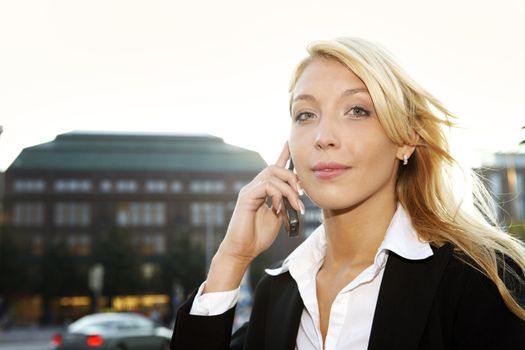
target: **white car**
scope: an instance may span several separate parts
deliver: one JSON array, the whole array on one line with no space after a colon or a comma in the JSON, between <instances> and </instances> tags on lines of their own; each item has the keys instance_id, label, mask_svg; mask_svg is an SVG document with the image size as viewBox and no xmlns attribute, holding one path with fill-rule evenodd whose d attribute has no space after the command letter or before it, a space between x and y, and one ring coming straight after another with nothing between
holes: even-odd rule
<instances>
[{"instance_id":1,"label":"white car","mask_svg":"<svg viewBox=\"0 0 525 350\"><path fill-rule=\"evenodd\" d=\"M172 330L164 327L158 327L149 319L139 314L131 313L99 313L82 317L68 326L66 331L60 334L56 334L51 341L51 350L80 350L84 349L97 350L168 350L172 334Z\"/></svg>"}]
</instances>

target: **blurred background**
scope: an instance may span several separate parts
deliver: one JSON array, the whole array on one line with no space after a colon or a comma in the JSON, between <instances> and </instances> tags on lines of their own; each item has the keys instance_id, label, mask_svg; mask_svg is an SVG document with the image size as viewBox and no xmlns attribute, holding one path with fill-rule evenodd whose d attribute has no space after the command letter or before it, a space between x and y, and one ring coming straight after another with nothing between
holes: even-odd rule
<instances>
[{"instance_id":1,"label":"blurred background","mask_svg":"<svg viewBox=\"0 0 525 350\"><path fill-rule=\"evenodd\" d=\"M305 46L313 40L345 36L360 36L383 44L412 77L444 103L458 118L458 128L450 132L452 151L463 167L477 169L495 195L500 221L513 233L523 237L525 230L525 41L525 4L517 0L501 0L497 6L488 1L312 1L160 1L0 0L0 349L44 349L55 332L83 315L103 311L134 311L172 328L174 308L205 278L206 268L226 229L239 189L264 167L274 162L289 132L288 83L295 64L305 55ZM257 260L244 281L236 327L249 315L251 292L264 268L287 255L319 224L320 214L312 203L308 203L300 237L291 240L282 234L270 250Z\"/></svg>"}]
</instances>

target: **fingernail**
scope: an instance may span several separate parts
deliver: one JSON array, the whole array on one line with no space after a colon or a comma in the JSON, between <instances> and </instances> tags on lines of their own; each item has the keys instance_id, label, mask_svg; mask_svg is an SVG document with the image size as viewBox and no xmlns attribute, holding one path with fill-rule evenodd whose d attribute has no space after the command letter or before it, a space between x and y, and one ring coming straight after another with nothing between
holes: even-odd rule
<instances>
[{"instance_id":1,"label":"fingernail","mask_svg":"<svg viewBox=\"0 0 525 350\"><path fill-rule=\"evenodd\" d=\"M304 215L305 213L305 209L304 205L301 200L298 200L299 206L300 207L300 211L301 215Z\"/></svg>"},{"instance_id":2,"label":"fingernail","mask_svg":"<svg viewBox=\"0 0 525 350\"><path fill-rule=\"evenodd\" d=\"M304 195L304 191L298 182L297 187L297 189L299 196L303 196Z\"/></svg>"},{"instance_id":3,"label":"fingernail","mask_svg":"<svg viewBox=\"0 0 525 350\"><path fill-rule=\"evenodd\" d=\"M282 208L282 204L280 203L277 209L276 214L277 216L279 214Z\"/></svg>"}]
</instances>

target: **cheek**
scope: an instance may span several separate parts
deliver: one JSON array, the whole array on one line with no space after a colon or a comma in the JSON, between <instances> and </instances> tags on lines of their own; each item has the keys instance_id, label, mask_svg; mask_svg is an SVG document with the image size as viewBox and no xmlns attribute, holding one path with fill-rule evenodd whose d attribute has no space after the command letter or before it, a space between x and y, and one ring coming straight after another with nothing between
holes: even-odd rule
<instances>
[{"instance_id":1,"label":"cheek","mask_svg":"<svg viewBox=\"0 0 525 350\"><path fill-rule=\"evenodd\" d=\"M389 141L377 139L367 143L362 143L358 145L354 148L357 160L360 165L365 165L368 167L380 166L390 164L394 161L396 157L397 147Z\"/></svg>"},{"instance_id":2,"label":"cheek","mask_svg":"<svg viewBox=\"0 0 525 350\"><path fill-rule=\"evenodd\" d=\"M376 134L376 137L360 144L355 146L356 162L356 169L361 176L367 179L367 182L381 182L388 181L393 174L397 165L396 156L397 150L397 146L390 141L385 135Z\"/></svg>"},{"instance_id":3,"label":"cheek","mask_svg":"<svg viewBox=\"0 0 525 350\"><path fill-rule=\"evenodd\" d=\"M365 124L366 123L361 124L362 127L353 134L354 142L348 139L348 148L353 150L360 161L376 163L374 162L392 161L395 159L398 147L390 140L380 125L378 120L374 118L373 122Z\"/></svg>"},{"instance_id":4,"label":"cheek","mask_svg":"<svg viewBox=\"0 0 525 350\"><path fill-rule=\"evenodd\" d=\"M297 168L298 167L308 161L308 153L311 149L314 142L309 133L304 132L304 130L297 129L292 127L290 134L289 140L288 142L291 156Z\"/></svg>"}]
</instances>

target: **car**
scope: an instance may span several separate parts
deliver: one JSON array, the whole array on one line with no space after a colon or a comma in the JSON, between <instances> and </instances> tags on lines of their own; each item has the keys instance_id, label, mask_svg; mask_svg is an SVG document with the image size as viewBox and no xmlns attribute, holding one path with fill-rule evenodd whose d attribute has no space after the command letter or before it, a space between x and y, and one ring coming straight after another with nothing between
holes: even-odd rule
<instances>
[{"instance_id":1,"label":"car","mask_svg":"<svg viewBox=\"0 0 525 350\"><path fill-rule=\"evenodd\" d=\"M84 349L95 350L168 350L172 332L172 330L164 327L156 326L154 322L147 318L139 314L133 313L121 313L109 312L107 313L98 313L85 316L70 324L65 332L54 335L52 340L50 349L55 350L80 350Z\"/></svg>"}]
</instances>

